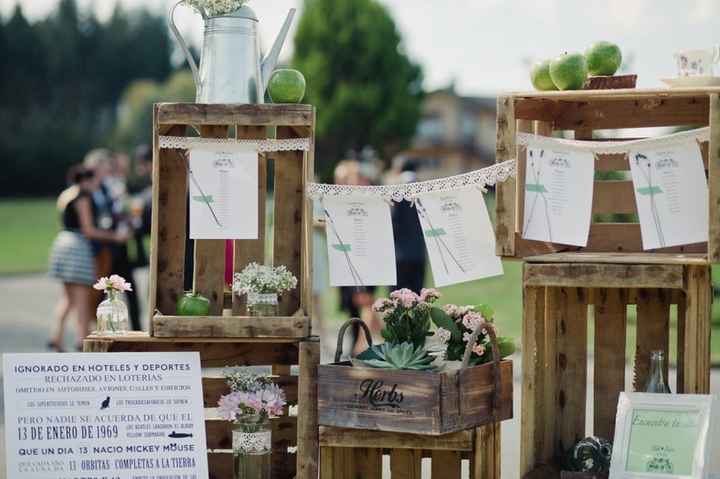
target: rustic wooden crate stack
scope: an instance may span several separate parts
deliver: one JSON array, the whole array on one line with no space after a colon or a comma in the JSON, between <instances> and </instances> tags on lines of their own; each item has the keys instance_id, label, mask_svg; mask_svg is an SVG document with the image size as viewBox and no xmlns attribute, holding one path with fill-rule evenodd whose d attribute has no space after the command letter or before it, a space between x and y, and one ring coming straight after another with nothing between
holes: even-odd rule
<instances>
[{"instance_id":1,"label":"rustic wooden crate stack","mask_svg":"<svg viewBox=\"0 0 720 479\"><path fill-rule=\"evenodd\" d=\"M305 105L157 104L154 111L153 203L150 278L150 334L137 334L108 338L91 337L85 341L85 351L123 352L128 351L199 351L203 368L222 368L230 366L267 366L271 369L276 381L285 388L289 402L297 404L297 415L290 415L287 407L284 416L273 419L273 478L316 479L318 472L317 372L320 356L318 339L311 336L310 321L312 313L311 242L312 206L305 194L305 184L313 179L314 107ZM251 262L286 266L298 279L298 288L282 296L277 318L246 317L244 298L231 294L225 282L226 240L194 240L193 271L185 271L188 211L187 206L188 182L186 154L181 150L159 148L158 136L192 136L194 130L204 137L227 138L229 134L241 139L290 138L310 138L310 151L284 151L259 154L259 239L233 241L233 271L238 272ZM231 423L213 417L219 396L227 392L224 379L204 369L203 386L211 479L233 478ZM182 317L176 315L176 300L183 294L186 276L191 278L195 290L210 300L210 315L206 317ZM266 204L268 171L273 171L274 199L272 252L266 252ZM298 375L290 374L293 365L298 365Z\"/></svg>"},{"instance_id":2,"label":"rustic wooden crate stack","mask_svg":"<svg viewBox=\"0 0 720 479\"><path fill-rule=\"evenodd\" d=\"M625 386L628 305L636 305L637 317L634 388L642 390L648 375L650 350L670 351L670 306L677 306L677 383L674 392L701 393L709 392L711 287L710 264L720 261L720 88L659 90L610 90L517 94L498 98L497 162L517 157L518 176L497 186L496 230L498 254L505 257L524 259L523 380L520 469L523 477L542 465L555 464L565 450L591 431L586 431L586 392L588 369L588 306L593 306L594 332L593 419L593 434L612 439L618 394ZM592 139L593 130L656 127L698 127L710 125L710 143L701 144L709 185L709 242L643 253L639 224L592 222L587 247L578 248L521 239L524 196L525 152L514 140L517 131L549 136L557 130L571 130L576 139ZM593 214L636 213L632 181L627 180L594 181ZM630 168L625 155L596 155L596 171L626 171Z\"/></svg>"}]
</instances>

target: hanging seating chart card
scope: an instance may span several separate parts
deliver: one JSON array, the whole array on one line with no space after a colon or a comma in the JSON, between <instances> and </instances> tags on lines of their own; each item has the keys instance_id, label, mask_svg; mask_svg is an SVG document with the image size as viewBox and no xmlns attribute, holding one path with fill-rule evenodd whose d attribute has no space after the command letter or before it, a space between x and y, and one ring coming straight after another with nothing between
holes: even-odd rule
<instances>
[{"instance_id":1,"label":"hanging seating chart card","mask_svg":"<svg viewBox=\"0 0 720 479\"><path fill-rule=\"evenodd\" d=\"M629 152L629 158L641 231L643 249L647 250L708 241L708 189L700 149L694 141L662 148L637 150Z\"/></svg>"},{"instance_id":2,"label":"hanging seating chart card","mask_svg":"<svg viewBox=\"0 0 720 479\"><path fill-rule=\"evenodd\" d=\"M495 237L482 192L477 188L472 187L453 191L423 194L416 198L415 204L422 228L434 279L435 286L439 287L503 274L502 263L495 253Z\"/></svg>"},{"instance_id":3,"label":"hanging seating chart card","mask_svg":"<svg viewBox=\"0 0 720 479\"><path fill-rule=\"evenodd\" d=\"M355 286L392 285L396 284L396 272L394 239L389 205L383 199L370 197L327 197L322 200L322 205L325 216L330 276L331 286Z\"/></svg>"},{"instance_id":4,"label":"hanging seating chart card","mask_svg":"<svg viewBox=\"0 0 720 479\"><path fill-rule=\"evenodd\" d=\"M7 354L3 356L6 457L7 478L16 479L101 478L128 479L134 478L157 479L175 477L190 479L207 479L208 472L200 360L198 352L112 353Z\"/></svg>"},{"instance_id":5,"label":"hanging seating chart card","mask_svg":"<svg viewBox=\"0 0 720 479\"><path fill-rule=\"evenodd\" d=\"M190 239L258 239L258 162L257 151L252 147L230 151L222 151L215 149L191 149L189 155L189 171L190 209L189 213L190 229Z\"/></svg>"},{"instance_id":6,"label":"hanging seating chart card","mask_svg":"<svg viewBox=\"0 0 720 479\"><path fill-rule=\"evenodd\" d=\"M539 148L528 145L526 163L524 212L522 236L526 239L578 246L586 246L590 227L592 207L594 174L594 153L574 150Z\"/></svg>"}]
</instances>

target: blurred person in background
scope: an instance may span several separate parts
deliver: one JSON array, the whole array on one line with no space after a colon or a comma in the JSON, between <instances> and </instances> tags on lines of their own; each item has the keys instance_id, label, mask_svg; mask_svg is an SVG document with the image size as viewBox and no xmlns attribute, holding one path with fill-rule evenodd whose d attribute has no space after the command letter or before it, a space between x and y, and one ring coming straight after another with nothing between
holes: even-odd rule
<instances>
[{"instance_id":1,"label":"blurred person in background","mask_svg":"<svg viewBox=\"0 0 720 479\"><path fill-rule=\"evenodd\" d=\"M56 323L54 332L47 346L53 350L62 353L65 322L71 311L77 313L76 350L82 350L82 341L89 331L89 325L94 315L94 310L91 306L92 285L97 280L93 249L91 241L116 242L125 242L128 236L97 228L98 214L91 196L99 187L99 179L92 169L79 165L72 167L68 175L71 185L59 195L57 206L60 213L62 229L53 242L50 255L49 275L63 283L63 292L55 308Z\"/></svg>"},{"instance_id":2,"label":"blurred person in background","mask_svg":"<svg viewBox=\"0 0 720 479\"><path fill-rule=\"evenodd\" d=\"M396 203L392 209L392 217L395 245L397 277L397 284L394 289L407 288L415 292L420 293L424 283L426 263L425 254L425 247L422 230L416 210L408 201L404 200L402 202ZM417 181L417 163L411 160L405 160L399 165L400 173L395 180L399 183L408 183Z\"/></svg>"}]
</instances>

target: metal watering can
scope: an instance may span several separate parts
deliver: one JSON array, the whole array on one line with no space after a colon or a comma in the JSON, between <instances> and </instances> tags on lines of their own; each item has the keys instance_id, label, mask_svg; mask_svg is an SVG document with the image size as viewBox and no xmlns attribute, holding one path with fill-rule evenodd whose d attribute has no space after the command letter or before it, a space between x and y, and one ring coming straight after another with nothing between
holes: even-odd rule
<instances>
[{"instance_id":1,"label":"metal watering can","mask_svg":"<svg viewBox=\"0 0 720 479\"><path fill-rule=\"evenodd\" d=\"M218 16L209 16L201 12L205 24L203 45L199 69L182 36L175 25L173 16L176 8L186 0L181 0L170 9L169 26L182 49L190 66L196 86L196 103L263 103L266 89L296 11L295 7L291 9L270 51L265 58L261 58L258 34L258 19L252 9L246 5L231 13Z\"/></svg>"}]
</instances>

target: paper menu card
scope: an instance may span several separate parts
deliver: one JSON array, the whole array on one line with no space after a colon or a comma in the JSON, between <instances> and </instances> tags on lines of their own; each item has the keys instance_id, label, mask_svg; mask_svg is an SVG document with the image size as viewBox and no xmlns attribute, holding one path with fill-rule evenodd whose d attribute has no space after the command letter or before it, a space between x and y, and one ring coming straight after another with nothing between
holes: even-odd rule
<instances>
[{"instance_id":1,"label":"paper menu card","mask_svg":"<svg viewBox=\"0 0 720 479\"><path fill-rule=\"evenodd\" d=\"M629 159L644 250L703 242L708 241L708 189L700 150L697 144L690 144L629 152Z\"/></svg>"},{"instance_id":2,"label":"paper menu card","mask_svg":"<svg viewBox=\"0 0 720 479\"><path fill-rule=\"evenodd\" d=\"M250 148L238 151L223 151L198 149L194 148L189 151L189 164L188 179L190 199L189 203L190 239L258 239L258 163L257 150Z\"/></svg>"},{"instance_id":3,"label":"paper menu card","mask_svg":"<svg viewBox=\"0 0 720 479\"><path fill-rule=\"evenodd\" d=\"M586 247L591 223L594 179L594 155L590 152L542 148L528 146L527 151L526 162L523 224L522 237L526 239Z\"/></svg>"},{"instance_id":4,"label":"paper menu card","mask_svg":"<svg viewBox=\"0 0 720 479\"><path fill-rule=\"evenodd\" d=\"M325 197L321 204L325 216L330 278L330 285L335 286L349 286L396 285L396 272L395 249L390 207L384 200L378 198L360 197Z\"/></svg>"},{"instance_id":5,"label":"paper menu card","mask_svg":"<svg viewBox=\"0 0 720 479\"><path fill-rule=\"evenodd\" d=\"M483 196L481 191L475 187L448 192L440 192L424 194L416 198L415 205L420 221L433 274L435 286L439 287L503 274L501 259L495 255L495 237Z\"/></svg>"}]
</instances>

